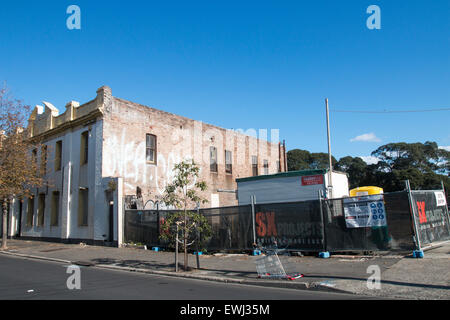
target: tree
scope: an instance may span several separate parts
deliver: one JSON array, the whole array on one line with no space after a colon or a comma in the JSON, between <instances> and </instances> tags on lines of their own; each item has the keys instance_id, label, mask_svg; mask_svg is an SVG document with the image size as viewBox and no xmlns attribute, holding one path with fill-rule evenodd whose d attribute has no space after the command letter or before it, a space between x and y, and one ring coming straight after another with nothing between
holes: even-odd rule
<instances>
[{"instance_id":1,"label":"tree","mask_svg":"<svg viewBox=\"0 0 450 320\"><path fill-rule=\"evenodd\" d=\"M208 222L204 216L192 211L187 208L197 206L201 203L205 203L208 201L201 197L198 193L207 189L207 184L203 181L197 181L199 176L200 168L192 161L185 160L175 165L173 170L175 175L172 183L168 184L165 189L162 200L166 205L175 207L183 212L174 212L166 219L161 228L161 238L165 240L176 241L178 236L178 231L181 231L182 241L180 241L184 250L184 270L187 271L188 261L187 249L189 245L193 244L196 239L198 233L202 233L204 238L210 237L211 231Z\"/></svg>"},{"instance_id":2,"label":"tree","mask_svg":"<svg viewBox=\"0 0 450 320\"><path fill-rule=\"evenodd\" d=\"M12 98L6 87L0 88L0 199L2 203L2 249L6 249L7 245L7 215L8 207L14 197L19 198L31 197L31 189L44 185L44 181L42 174L33 156L32 149L40 147L40 143L36 141L32 142L29 138L28 128L26 130L26 123L30 112L30 108L24 105L18 100Z\"/></svg>"},{"instance_id":3,"label":"tree","mask_svg":"<svg viewBox=\"0 0 450 320\"><path fill-rule=\"evenodd\" d=\"M339 171L346 172L349 177L349 185L350 189L357 188L355 187L363 186L365 181L367 181L366 177L368 170L367 165L361 158L357 157L354 158L350 156L347 156L340 159L336 164L335 169Z\"/></svg>"},{"instance_id":4,"label":"tree","mask_svg":"<svg viewBox=\"0 0 450 320\"><path fill-rule=\"evenodd\" d=\"M327 169L329 166L329 158L327 153L310 153L308 150L294 149L288 152L287 155L288 171L304 170L319 169ZM335 166L337 161L332 155L332 165Z\"/></svg>"},{"instance_id":5,"label":"tree","mask_svg":"<svg viewBox=\"0 0 450 320\"><path fill-rule=\"evenodd\" d=\"M436 142L427 141L424 143L407 143L403 142L397 143L391 143L381 146L371 154L381 160L377 163L378 179L382 175L384 179L380 180L380 184L385 183L384 187L385 191L395 191L403 189L404 185L404 180L410 180L411 187L415 189L433 189L439 188L441 180L448 189L450 186L450 179L448 179L450 158L450 152L439 148Z\"/></svg>"},{"instance_id":6,"label":"tree","mask_svg":"<svg viewBox=\"0 0 450 320\"><path fill-rule=\"evenodd\" d=\"M287 152L287 157L288 171L292 171L309 169L310 153L309 151L305 150L298 149L294 149Z\"/></svg>"}]
</instances>

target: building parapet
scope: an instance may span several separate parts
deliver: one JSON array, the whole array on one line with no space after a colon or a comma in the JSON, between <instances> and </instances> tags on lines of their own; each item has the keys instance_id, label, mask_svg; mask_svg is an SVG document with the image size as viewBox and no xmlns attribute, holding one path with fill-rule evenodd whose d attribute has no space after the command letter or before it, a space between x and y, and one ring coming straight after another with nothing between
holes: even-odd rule
<instances>
[{"instance_id":1,"label":"building parapet","mask_svg":"<svg viewBox=\"0 0 450 320\"><path fill-rule=\"evenodd\" d=\"M97 97L94 99L82 105L76 101L71 101L66 104L64 113L60 114L57 108L49 102L43 102L44 106L36 105L30 116L28 125L30 134L30 137L35 137L76 125L80 122L82 122L103 113L106 102L111 100L111 88L104 86L97 90Z\"/></svg>"}]
</instances>

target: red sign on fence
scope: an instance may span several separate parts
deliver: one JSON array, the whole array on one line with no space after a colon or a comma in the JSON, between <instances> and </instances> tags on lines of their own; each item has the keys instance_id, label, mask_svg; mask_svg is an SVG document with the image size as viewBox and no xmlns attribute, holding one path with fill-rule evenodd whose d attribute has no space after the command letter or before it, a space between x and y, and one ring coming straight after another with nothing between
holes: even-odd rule
<instances>
[{"instance_id":1,"label":"red sign on fence","mask_svg":"<svg viewBox=\"0 0 450 320\"><path fill-rule=\"evenodd\" d=\"M313 176L303 176L302 179L302 186L315 185L323 184L324 183L323 179L323 175L315 175Z\"/></svg>"}]
</instances>

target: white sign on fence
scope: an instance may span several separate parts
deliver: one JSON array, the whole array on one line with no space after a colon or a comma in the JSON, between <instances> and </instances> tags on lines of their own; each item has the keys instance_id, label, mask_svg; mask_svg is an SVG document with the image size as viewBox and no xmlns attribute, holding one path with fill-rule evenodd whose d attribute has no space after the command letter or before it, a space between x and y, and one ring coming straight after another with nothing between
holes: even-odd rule
<instances>
[{"instance_id":1,"label":"white sign on fence","mask_svg":"<svg viewBox=\"0 0 450 320\"><path fill-rule=\"evenodd\" d=\"M363 227L386 226L386 213L383 199L383 195L370 195L367 196L348 198L343 199L345 219L347 228L359 228Z\"/></svg>"},{"instance_id":2,"label":"white sign on fence","mask_svg":"<svg viewBox=\"0 0 450 320\"><path fill-rule=\"evenodd\" d=\"M445 195L443 191L435 191L434 194L435 192L436 203L437 207L442 206L447 206L446 199Z\"/></svg>"}]
</instances>

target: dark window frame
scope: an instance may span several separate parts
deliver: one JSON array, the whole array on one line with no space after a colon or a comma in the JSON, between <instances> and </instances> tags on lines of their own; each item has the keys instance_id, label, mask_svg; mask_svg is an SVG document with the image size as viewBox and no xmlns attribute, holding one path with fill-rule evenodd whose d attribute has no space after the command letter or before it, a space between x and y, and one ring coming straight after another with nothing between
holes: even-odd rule
<instances>
[{"instance_id":1,"label":"dark window frame","mask_svg":"<svg viewBox=\"0 0 450 320\"><path fill-rule=\"evenodd\" d=\"M59 226L59 222L60 196L60 192L58 191L54 191L52 192L51 207L51 217L50 226L52 227ZM57 201L55 201L55 197L57 196Z\"/></svg>"},{"instance_id":2,"label":"dark window frame","mask_svg":"<svg viewBox=\"0 0 450 320\"><path fill-rule=\"evenodd\" d=\"M213 146L210 146L210 172L213 173L218 173L217 153L217 148Z\"/></svg>"},{"instance_id":3,"label":"dark window frame","mask_svg":"<svg viewBox=\"0 0 450 320\"><path fill-rule=\"evenodd\" d=\"M26 224L28 227L32 227L34 224L34 214L35 216L34 210L35 212L34 207L35 207L34 202L35 201L34 197L32 197L28 199L27 210L27 219Z\"/></svg>"},{"instance_id":4,"label":"dark window frame","mask_svg":"<svg viewBox=\"0 0 450 320\"><path fill-rule=\"evenodd\" d=\"M252 175L254 176L258 176L258 157L256 156L252 156ZM256 162L255 160L256 158Z\"/></svg>"},{"instance_id":5,"label":"dark window frame","mask_svg":"<svg viewBox=\"0 0 450 320\"><path fill-rule=\"evenodd\" d=\"M153 134L147 133L146 136L146 151L145 155L146 163L151 164L157 164L157 136ZM153 162L152 160L148 160L149 151L151 152L153 151L154 158ZM154 147L153 149L150 143L149 145L149 137L154 138Z\"/></svg>"},{"instance_id":6,"label":"dark window frame","mask_svg":"<svg viewBox=\"0 0 450 320\"><path fill-rule=\"evenodd\" d=\"M88 227L89 225L89 189L87 188L81 188L79 189L78 198L78 226L81 227Z\"/></svg>"},{"instance_id":7,"label":"dark window frame","mask_svg":"<svg viewBox=\"0 0 450 320\"><path fill-rule=\"evenodd\" d=\"M81 133L80 153L80 164L83 165L88 164L89 148L89 131L85 131Z\"/></svg>"},{"instance_id":8,"label":"dark window frame","mask_svg":"<svg viewBox=\"0 0 450 320\"><path fill-rule=\"evenodd\" d=\"M55 144L55 172L60 171L62 167L62 140L58 140Z\"/></svg>"},{"instance_id":9,"label":"dark window frame","mask_svg":"<svg viewBox=\"0 0 450 320\"><path fill-rule=\"evenodd\" d=\"M37 225L39 227L44 227L45 225L45 217L46 199L46 194L44 193L40 193L38 196L38 206Z\"/></svg>"},{"instance_id":10,"label":"dark window frame","mask_svg":"<svg viewBox=\"0 0 450 320\"><path fill-rule=\"evenodd\" d=\"M269 164L268 160L265 160L263 161L264 175L268 175L269 173Z\"/></svg>"},{"instance_id":11,"label":"dark window frame","mask_svg":"<svg viewBox=\"0 0 450 320\"><path fill-rule=\"evenodd\" d=\"M226 150L225 151L225 172L228 174L232 174L232 151ZM227 155L229 155L229 159L227 159Z\"/></svg>"}]
</instances>

